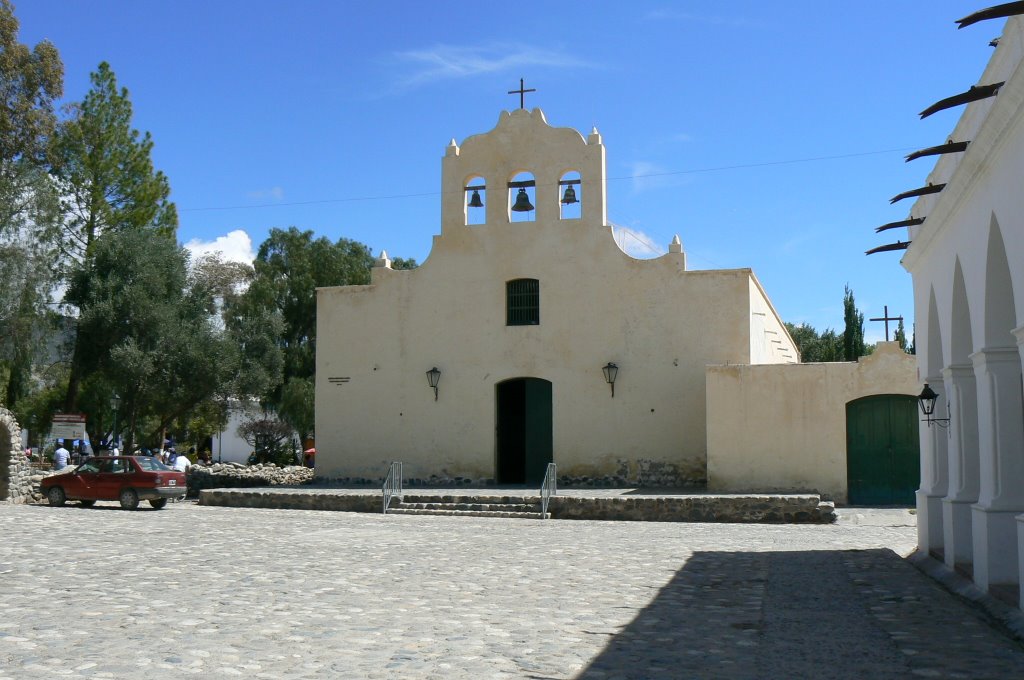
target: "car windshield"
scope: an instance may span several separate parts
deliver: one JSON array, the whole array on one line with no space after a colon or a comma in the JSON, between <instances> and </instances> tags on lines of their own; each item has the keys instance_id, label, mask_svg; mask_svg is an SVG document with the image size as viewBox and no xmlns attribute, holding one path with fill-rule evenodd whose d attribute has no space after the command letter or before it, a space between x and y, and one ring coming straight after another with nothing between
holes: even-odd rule
<instances>
[{"instance_id":1,"label":"car windshield","mask_svg":"<svg viewBox=\"0 0 1024 680\"><path fill-rule=\"evenodd\" d=\"M155 458L149 457L139 457L135 459L142 470L149 471L164 471L173 469L165 465Z\"/></svg>"}]
</instances>

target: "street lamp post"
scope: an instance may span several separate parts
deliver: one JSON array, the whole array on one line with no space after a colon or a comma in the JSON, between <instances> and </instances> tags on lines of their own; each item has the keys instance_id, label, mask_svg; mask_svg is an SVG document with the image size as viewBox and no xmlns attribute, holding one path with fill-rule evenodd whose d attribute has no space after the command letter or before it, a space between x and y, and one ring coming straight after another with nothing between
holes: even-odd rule
<instances>
[{"instance_id":1,"label":"street lamp post","mask_svg":"<svg viewBox=\"0 0 1024 680\"><path fill-rule=\"evenodd\" d=\"M117 440L117 415L120 402L120 396L115 392L110 399L110 404L113 411L113 429L111 439L112 441L108 443L112 448Z\"/></svg>"}]
</instances>

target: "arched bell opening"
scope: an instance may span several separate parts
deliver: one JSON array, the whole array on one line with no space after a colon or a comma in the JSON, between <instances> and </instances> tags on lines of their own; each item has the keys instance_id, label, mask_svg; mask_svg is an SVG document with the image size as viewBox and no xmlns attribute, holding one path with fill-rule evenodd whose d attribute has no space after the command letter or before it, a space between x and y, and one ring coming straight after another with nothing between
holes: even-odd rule
<instances>
[{"instance_id":1,"label":"arched bell opening","mask_svg":"<svg viewBox=\"0 0 1024 680\"><path fill-rule=\"evenodd\" d=\"M472 176L464 184L464 209L466 225L482 225L486 223L486 179L480 176Z\"/></svg>"},{"instance_id":2,"label":"arched bell opening","mask_svg":"<svg viewBox=\"0 0 1024 680\"><path fill-rule=\"evenodd\" d=\"M580 173L576 171L570 171L563 174L559 182L559 213L560 219L580 219L582 215L582 208L583 194Z\"/></svg>"},{"instance_id":3,"label":"arched bell opening","mask_svg":"<svg viewBox=\"0 0 1024 680\"><path fill-rule=\"evenodd\" d=\"M533 174L528 172L518 172L508 183L508 195L509 217L510 222L520 222L535 221L536 217L535 208L536 204L535 181Z\"/></svg>"}]
</instances>

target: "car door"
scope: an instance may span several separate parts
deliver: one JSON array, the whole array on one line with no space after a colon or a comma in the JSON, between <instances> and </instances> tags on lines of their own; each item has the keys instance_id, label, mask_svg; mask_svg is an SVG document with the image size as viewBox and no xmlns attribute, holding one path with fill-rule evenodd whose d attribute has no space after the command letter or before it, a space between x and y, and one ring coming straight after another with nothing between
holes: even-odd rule
<instances>
[{"instance_id":1,"label":"car door","mask_svg":"<svg viewBox=\"0 0 1024 680\"><path fill-rule=\"evenodd\" d=\"M99 473L102 468L102 460L94 458L81 465L74 471L67 475L67 480L63 485L67 497L71 499L94 500L98 498L97 486Z\"/></svg>"},{"instance_id":2,"label":"car door","mask_svg":"<svg viewBox=\"0 0 1024 680\"><path fill-rule=\"evenodd\" d=\"M105 459L97 476L97 499L102 500L117 500L119 496L125 477L124 471L126 462L124 458L117 457Z\"/></svg>"}]
</instances>

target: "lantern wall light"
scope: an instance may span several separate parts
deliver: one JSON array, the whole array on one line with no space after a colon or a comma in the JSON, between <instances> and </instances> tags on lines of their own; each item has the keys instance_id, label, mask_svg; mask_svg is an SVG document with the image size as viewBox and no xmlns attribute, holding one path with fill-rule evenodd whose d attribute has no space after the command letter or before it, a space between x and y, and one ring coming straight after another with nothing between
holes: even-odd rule
<instances>
[{"instance_id":1,"label":"lantern wall light","mask_svg":"<svg viewBox=\"0 0 1024 680\"><path fill-rule=\"evenodd\" d=\"M942 427L947 427L951 418L934 418L935 405L939 395L931 388L928 383L925 383L922 391L918 397L920 409L925 418L922 422L926 422L929 427L934 423ZM949 407L947 400L947 416Z\"/></svg>"},{"instance_id":2,"label":"lantern wall light","mask_svg":"<svg viewBox=\"0 0 1024 680\"><path fill-rule=\"evenodd\" d=\"M618 368L615 363L609 362L602 369L606 382L610 385L612 398L614 398L614 389L616 378L617 378Z\"/></svg>"},{"instance_id":3,"label":"lantern wall light","mask_svg":"<svg viewBox=\"0 0 1024 680\"><path fill-rule=\"evenodd\" d=\"M429 386L433 389L435 396L435 402L438 398L438 385L441 373L441 371L436 366L426 372Z\"/></svg>"}]
</instances>

